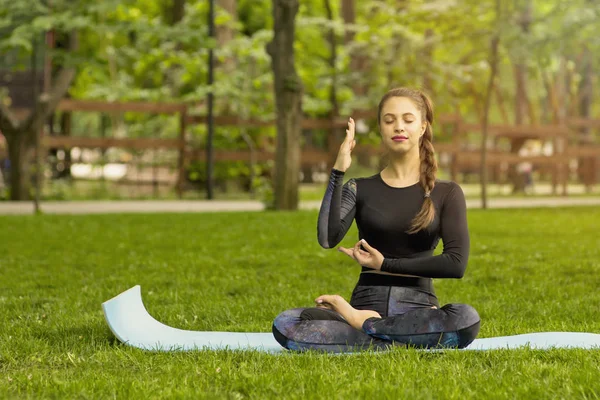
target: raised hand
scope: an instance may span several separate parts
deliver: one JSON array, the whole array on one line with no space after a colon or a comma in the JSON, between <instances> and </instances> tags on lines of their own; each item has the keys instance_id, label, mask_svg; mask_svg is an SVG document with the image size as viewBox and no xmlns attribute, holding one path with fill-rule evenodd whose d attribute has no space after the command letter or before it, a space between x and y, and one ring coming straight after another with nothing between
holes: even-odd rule
<instances>
[{"instance_id":1,"label":"raised hand","mask_svg":"<svg viewBox=\"0 0 600 400\"><path fill-rule=\"evenodd\" d=\"M354 148L356 144L355 135L355 123L353 119L349 118L348 124L348 128L346 131L346 136L340 147L336 161L333 168L344 172L350 167L352 159L351 158L351 153Z\"/></svg>"}]
</instances>

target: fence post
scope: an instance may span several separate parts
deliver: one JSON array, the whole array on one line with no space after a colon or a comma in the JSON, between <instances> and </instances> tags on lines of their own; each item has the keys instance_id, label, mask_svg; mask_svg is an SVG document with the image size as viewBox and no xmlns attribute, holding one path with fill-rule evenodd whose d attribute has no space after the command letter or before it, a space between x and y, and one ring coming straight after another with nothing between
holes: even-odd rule
<instances>
[{"instance_id":1,"label":"fence post","mask_svg":"<svg viewBox=\"0 0 600 400\"><path fill-rule=\"evenodd\" d=\"M185 169L186 137L185 137L187 113L187 107L183 106L185 107L180 111L180 121L179 144L178 173L176 188L177 194L179 199L182 199L184 181Z\"/></svg>"}]
</instances>

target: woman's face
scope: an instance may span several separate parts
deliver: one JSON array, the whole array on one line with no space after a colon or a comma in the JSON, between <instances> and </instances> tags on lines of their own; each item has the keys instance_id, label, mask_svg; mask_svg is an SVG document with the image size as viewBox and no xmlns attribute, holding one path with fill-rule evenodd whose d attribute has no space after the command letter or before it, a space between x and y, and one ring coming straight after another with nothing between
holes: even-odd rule
<instances>
[{"instance_id":1,"label":"woman's face","mask_svg":"<svg viewBox=\"0 0 600 400\"><path fill-rule=\"evenodd\" d=\"M380 131L384 145L392 152L402 153L406 153L410 151L418 151L419 140L421 136L425 131L426 123L423 119L421 113L412 100L406 97L391 97L384 103L380 117Z\"/></svg>"}]
</instances>

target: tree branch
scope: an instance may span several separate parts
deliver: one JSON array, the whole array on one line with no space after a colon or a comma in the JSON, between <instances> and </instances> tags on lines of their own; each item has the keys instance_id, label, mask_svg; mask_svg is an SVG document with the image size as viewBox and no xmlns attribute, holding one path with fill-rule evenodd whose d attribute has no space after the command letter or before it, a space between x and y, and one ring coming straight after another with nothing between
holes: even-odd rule
<instances>
[{"instance_id":1,"label":"tree branch","mask_svg":"<svg viewBox=\"0 0 600 400\"><path fill-rule=\"evenodd\" d=\"M26 130L38 130L48 118L55 110L59 103L64 97L71 85L77 70L73 67L63 67L59 72L54 84L49 93L43 93L39 98L33 111L25 123ZM78 49L78 36L77 32L72 32L70 40L70 51L73 52Z\"/></svg>"},{"instance_id":2,"label":"tree branch","mask_svg":"<svg viewBox=\"0 0 600 400\"><path fill-rule=\"evenodd\" d=\"M14 132L18 130L19 126L19 121L11 111L8 106L5 105L2 98L0 98L0 130L4 136L8 136L13 134Z\"/></svg>"},{"instance_id":3,"label":"tree branch","mask_svg":"<svg viewBox=\"0 0 600 400\"><path fill-rule=\"evenodd\" d=\"M27 130L40 128L47 119L54 111L67 92L75 76L75 68L65 68L61 69L50 93L45 93L40 96L33 112L28 119L25 125Z\"/></svg>"}]
</instances>

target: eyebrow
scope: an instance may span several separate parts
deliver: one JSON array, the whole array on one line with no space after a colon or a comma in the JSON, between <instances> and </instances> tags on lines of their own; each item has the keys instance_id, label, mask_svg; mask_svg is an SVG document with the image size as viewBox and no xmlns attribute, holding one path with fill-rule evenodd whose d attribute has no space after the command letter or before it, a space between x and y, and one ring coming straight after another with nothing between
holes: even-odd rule
<instances>
[{"instance_id":1,"label":"eyebrow","mask_svg":"<svg viewBox=\"0 0 600 400\"><path fill-rule=\"evenodd\" d=\"M408 112L401 115L405 116L409 115L414 117L415 115L409 112ZM387 113L383 115L385 116L383 117L390 116L394 116L396 115L391 113Z\"/></svg>"}]
</instances>

